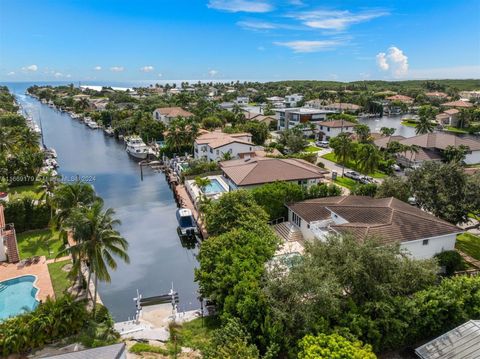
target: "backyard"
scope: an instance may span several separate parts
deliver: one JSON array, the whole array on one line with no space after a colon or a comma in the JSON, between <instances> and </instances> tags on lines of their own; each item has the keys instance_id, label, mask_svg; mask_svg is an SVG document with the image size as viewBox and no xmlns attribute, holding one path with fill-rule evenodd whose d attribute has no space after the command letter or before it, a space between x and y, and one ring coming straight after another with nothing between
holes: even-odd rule
<instances>
[{"instance_id":1,"label":"backyard","mask_svg":"<svg viewBox=\"0 0 480 359\"><path fill-rule=\"evenodd\" d=\"M11 196L11 199L17 198L25 196L31 197L39 200L42 195L42 189L39 184L35 184L33 185L22 186L14 187L10 187L8 190Z\"/></svg>"},{"instance_id":2,"label":"backyard","mask_svg":"<svg viewBox=\"0 0 480 359\"><path fill-rule=\"evenodd\" d=\"M44 255L48 260L56 257L63 247L63 243L59 237L58 232L53 232L49 229L44 229L42 230L33 230L17 234L17 240L20 257L22 259L29 258L35 256L40 256Z\"/></svg>"},{"instance_id":3,"label":"backyard","mask_svg":"<svg viewBox=\"0 0 480 359\"><path fill-rule=\"evenodd\" d=\"M69 288L72 282L68 277L68 271L66 270L71 263L70 259L57 262L49 263L48 268L53 287L55 293L55 297L58 298L62 296L65 290Z\"/></svg>"},{"instance_id":4,"label":"backyard","mask_svg":"<svg viewBox=\"0 0 480 359\"><path fill-rule=\"evenodd\" d=\"M480 237L469 233L463 233L457 236L456 248L479 261L480 259Z\"/></svg>"}]
</instances>

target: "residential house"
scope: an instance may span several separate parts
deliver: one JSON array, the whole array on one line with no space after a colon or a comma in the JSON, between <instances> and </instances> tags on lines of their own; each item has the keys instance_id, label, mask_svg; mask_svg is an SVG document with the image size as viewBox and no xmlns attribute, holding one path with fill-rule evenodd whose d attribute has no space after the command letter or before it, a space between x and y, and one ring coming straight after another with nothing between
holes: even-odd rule
<instances>
[{"instance_id":1,"label":"residential house","mask_svg":"<svg viewBox=\"0 0 480 359\"><path fill-rule=\"evenodd\" d=\"M127 353L126 344L123 342L120 343L114 344L106 346L102 346L88 349L83 349L67 352L65 352L53 355L41 356L46 359L127 359ZM70 348L74 348L71 345ZM77 345L74 346L76 349Z\"/></svg>"},{"instance_id":2,"label":"residential house","mask_svg":"<svg viewBox=\"0 0 480 359\"><path fill-rule=\"evenodd\" d=\"M284 97L274 96L272 97L270 97L266 98L267 102L269 102L273 107L277 108L284 107L285 99Z\"/></svg>"},{"instance_id":3,"label":"residential house","mask_svg":"<svg viewBox=\"0 0 480 359\"><path fill-rule=\"evenodd\" d=\"M455 128L458 124L460 115L460 111L458 109L454 108L450 108L437 115L436 116L436 121L441 125L454 126Z\"/></svg>"},{"instance_id":4,"label":"residential house","mask_svg":"<svg viewBox=\"0 0 480 359\"><path fill-rule=\"evenodd\" d=\"M448 94L447 94L443 92L433 91L435 92L428 92L424 95L430 99L437 100L444 100L449 98Z\"/></svg>"},{"instance_id":5,"label":"residential house","mask_svg":"<svg viewBox=\"0 0 480 359\"><path fill-rule=\"evenodd\" d=\"M231 158L238 158L241 153L248 153L263 149L263 146L255 146L252 142L252 135L249 133L239 133L229 134L218 131L213 131L204 133L197 137L194 143L194 159L202 159L210 161L217 161L222 160L224 156L228 153Z\"/></svg>"},{"instance_id":6,"label":"residential house","mask_svg":"<svg viewBox=\"0 0 480 359\"><path fill-rule=\"evenodd\" d=\"M107 98L93 98L89 100L90 106L93 109L97 111L101 111L105 110L109 102L109 99Z\"/></svg>"},{"instance_id":7,"label":"residential house","mask_svg":"<svg viewBox=\"0 0 480 359\"><path fill-rule=\"evenodd\" d=\"M153 115L154 119L163 123L168 126L173 119L180 117L188 118L193 116L193 114L185 110L180 107L166 107L162 108L158 108L154 110Z\"/></svg>"},{"instance_id":8,"label":"residential house","mask_svg":"<svg viewBox=\"0 0 480 359\"><path fill-rule=\"evenodd\" d=\"M279 109L275 110L278 130L282 130L289 129L302 124L314 123L314 124L318 125L318 123L327 119L327 115L334 112L328 110L307 108L305 106L300 108L291 108Z\"/></svg>"},{"instance_id":9,"label":"residential house","mask_svg":"<svg viewBox=\"0 0 480 359\"><path fill-rule=\"evenodd\" d=\"M464 98L470 100L476 101L480 100L480 91L476 90L477 91L461 91L459 94L461 98Z\"/></svg>"},{"instance_id":10,"label":"residential house","mask_svg":"<svg viewBox=\"0 0 480 359\"><path fill-rule=\"evenodd\" d=\"M235 101L236 104L240 106L247 106L249 103L249 97L247 96L238 96Z\"/></svg>"},{"instance_id":11,"label":"residential house","mask_svg":"<svg viewBox=\"0 0 480 359\"><path fill-rule=\"evenodd\" d=\"M241 159L220 162L220 166L223 173L223 177L227 180L230 190L241 189L250 189L268 183L272 183L278 181L285 181L307 186L309 187L316 184L320 183L327 171L302 159L284 159L264 157L255 157L251 158Z\"/></svg>"},{"instance_id":12,"label":"residential house","mask_svg":"<svg viewBox=\"0 0 480 359\"><path fill-rule=\"evenodd\" d=\"M285 107L289 108L293 108L298 106L301 104L299 103L303 101L303 95L297 94L293 94L291 95L287 95L285 98L284 103Z\"/></svg>"},{"instance_id":13,"label":"residential house","mask_svg":"<svg viewBox=\"0 0 480 359\"><path fill-rule=\"evenodd\" d=\"M418 152L407 151L407 152L398 155L398 159L399 163L405 166L412 166L414 167L420 165L425 161L432 160L436 160L438 161L442 159L442 151L446 149L449 146L459 147L460 145L467 146L469 150L466 155L465 160L465 164L475 164L480 163L480 141L472 138L462 137L451 134L439 132L435 132L398 140L400 144L411 146L414 145L418 147ZM386 148L386 145L388 137L373 141L379 148Z\"/></svg>"},{"instance_id":14,"label":"residential house","mask_svg":"<svg viewBox=\"0 0 480 359\"><path fill-rule=\"evenodd\" d=\"M323 105L321 108L328 110L334 111L340 113L350 113L354 114L359 112L362 108L361 106L355 104L349 103L331 103L333 104Z\"/></svg>"},{"instance_id":15,"label":"residential house","mask_svg":"<svg viewBox=\"0 0 480 359\"><path fill-rule=\"evenodd\" d=\"M413 103L414 99L408 96L398 94L386 97L387 98L385 99L391 102L401 102L405 104L409 105Z\"/></svg>"},{"instance_id":16,"label":"residential house","mask_svg":"<svg viewBox=\"0 0 480 359\"><path fill-rule=\"evenodd\" d=\"M455 249L456 234L462 233L461 229L426 212L392 197L380 199L362 196L339 196L313 199L287 205L288 211L288 220L302 233L304 240L324 240L329 233L344 234L351 234L357 241L362 241L367 237L376 237L385 245L398 243L402 249L408 251L413 258L420 259L430 258L441 252Z\"/></svg>"},{"instance_id":17,"label":"residential house","mask_svg":"<svg viewBox=\"0 0 480 359\"><path fill-rule=\"evenodd\" d=\"M356 124L345 120L335 120L331 121L326 121L318 123L319 139L328 141L330 138L335 137L344 132L349 133L353 133Z\"/></svg>"},{"instance_id":18,"label":"residential house","mask_svg":"<svg viewBox=\"0 0 480 359\"><path fill-rule=\"evenodd\" d=\"M459 100L456 101L446 102L440 105L443 107L446 107L460 109L470 108L473 107L473 104L467 101Z\"/></svg>"}]
</instances>

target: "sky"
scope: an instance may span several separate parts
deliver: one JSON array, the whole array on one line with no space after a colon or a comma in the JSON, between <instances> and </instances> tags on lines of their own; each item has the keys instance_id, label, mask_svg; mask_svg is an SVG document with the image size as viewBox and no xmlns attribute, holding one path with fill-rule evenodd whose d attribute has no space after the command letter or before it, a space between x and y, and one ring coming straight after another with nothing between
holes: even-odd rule
<instances>
[{"instance_id":1,"label":"sky","mask_svg":"<svg viewBox=\"0 0 480 359\"><path fill-rule=\"evenodd\" d=\"M388 1L250 0L0 0L0 81L161 81L187 79L218 80L271 80L306 79L346 81L374 79L385 80L456 78L480 78L480 0L394 0Z\"/></svg>"}]
</instances>

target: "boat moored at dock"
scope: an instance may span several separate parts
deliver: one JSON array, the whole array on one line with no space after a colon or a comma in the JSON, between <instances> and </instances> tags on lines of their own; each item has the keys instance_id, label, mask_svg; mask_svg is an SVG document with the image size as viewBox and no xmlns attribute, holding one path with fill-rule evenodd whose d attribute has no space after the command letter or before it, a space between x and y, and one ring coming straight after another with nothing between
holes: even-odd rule
<instances>
[{"instance_id":1,"label":"boat moored at dock","mask_svg":"<svg viewBox=\"0 0 480 359\"><path fill-rule=\"evenodd\" d=\"M139 136L131 136L133 137L129 137L126 141L126 152L133 157L140 159L145 159L148 157L149 153L149 148L143 141Z\"/></svg>"},{"instance_id":2,"label":"boat moored at dock","mask_svg":"<svg viewBox=\"0 0 480 359\"><path fill-rule=\"evenodd\" d=\"M188 236L192 237L198 234L198 228L195 220L191 210L187 208L179 208L176 212L177 221L179 225L178 231L181 236Z\"/></svg>"}]
</instances>

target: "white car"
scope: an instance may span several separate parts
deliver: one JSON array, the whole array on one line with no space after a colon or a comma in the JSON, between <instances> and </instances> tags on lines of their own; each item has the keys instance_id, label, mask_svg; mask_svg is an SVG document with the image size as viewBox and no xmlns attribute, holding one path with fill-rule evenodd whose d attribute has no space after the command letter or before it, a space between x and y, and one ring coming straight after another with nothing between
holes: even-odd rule
<instances>
[{"instance_id":1,"label":"white car","mask_svg":"<svg viewBox=\"0 0 480 359\"><path fill-rule=\"evenodd\" d=\"M324 148L328 148L329 146L329 142L327 141L317 141L315 144L316 146Z\"/></svg>"}]
</instances>

